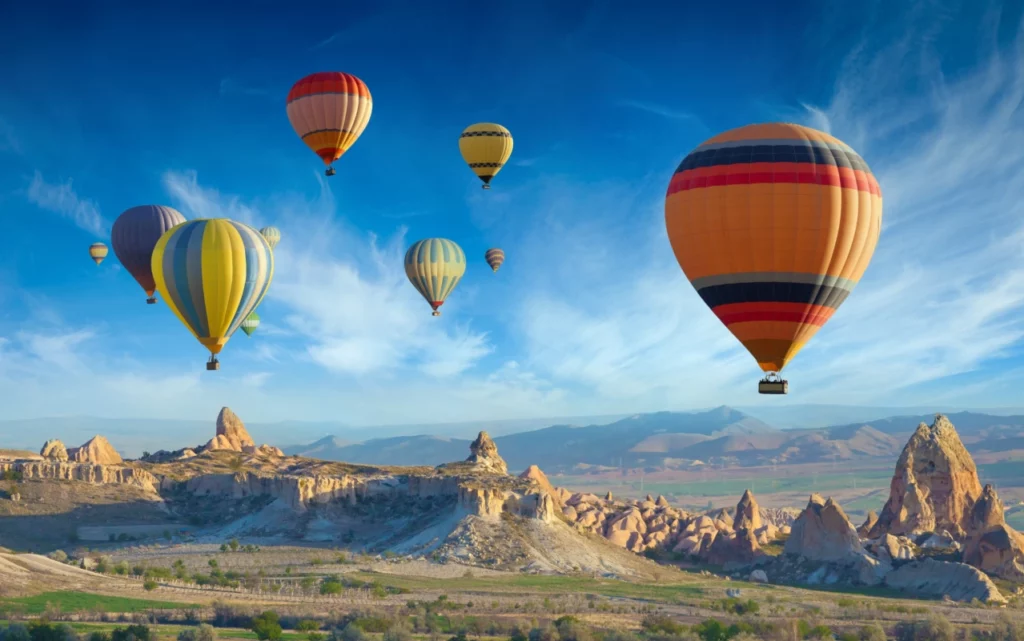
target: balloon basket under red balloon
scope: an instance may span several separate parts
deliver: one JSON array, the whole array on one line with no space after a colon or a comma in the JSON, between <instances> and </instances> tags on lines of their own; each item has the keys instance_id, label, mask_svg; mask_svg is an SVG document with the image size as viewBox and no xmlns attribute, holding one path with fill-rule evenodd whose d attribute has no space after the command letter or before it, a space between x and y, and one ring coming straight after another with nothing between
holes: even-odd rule
<instances>
[{"instance_id":1,"label":"balloon basket under red balloon","mask_svg":"<svg viewBox=\"0 0 1024 641\"><path fill-rule=\"evenodd\" d=\"M441 314L441 312L436 310L432 312L432 316L440 316Z\"/></svg>"},{"instance_id":2,"label":"balloon basket under red balloon","mask_svg":"<svg viewBox=\"0 0 1024 641\"><path fill-rule=\"evenodd\" d=\"M336 170L332 167L329 167L325 172L326 177L327 176L332 176L336 174Z\"/></svg>"},{"instance_id":3,"label":"balloon basket under red balloon","mask_svg":"<svg viewBox=\"0 0 1024 641\"><path fill-rule=\"evenodd\" d=\"M769 373L765 378L759 381L758 390L760 394L771 394L775 395L784 394L788 394L788 381L781 379L776 373Z\"/></svg>"}]
</instances>

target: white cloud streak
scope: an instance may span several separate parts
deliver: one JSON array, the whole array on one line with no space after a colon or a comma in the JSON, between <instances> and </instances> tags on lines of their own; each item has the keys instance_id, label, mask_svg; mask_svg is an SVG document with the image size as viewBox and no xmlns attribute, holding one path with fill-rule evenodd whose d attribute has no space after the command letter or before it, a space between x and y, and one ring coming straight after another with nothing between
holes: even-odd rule
<instances>
[{"instance_id":1,"label":"white cloud streak","mask_svg":"<svg viewBox=\"0 0 1024 641\"><path fill-rule=\"evenodd\" d=\"M60 215L68 219L80 228L96 236L102 237L107 235L110 225L102 216L96 203L88 199L82 198L74 191L71 179L61 183L47 183L40 172L36 171L28 188L27 195L28 200L40 208Z\"/></svg>"}]
</instances>

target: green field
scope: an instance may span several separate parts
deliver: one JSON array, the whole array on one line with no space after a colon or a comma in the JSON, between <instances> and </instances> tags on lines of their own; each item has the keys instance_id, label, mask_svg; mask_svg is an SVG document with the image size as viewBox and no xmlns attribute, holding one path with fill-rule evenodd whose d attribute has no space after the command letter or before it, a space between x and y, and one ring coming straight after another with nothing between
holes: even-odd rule
<instances>
[{"instance_id":1,"label":"green field","mask_svg":"<svg viewBox=\"0 0 1024 641\"><path fill-rule=\"evenodd\" d=\"M703 594L703 589L695 585L677 584L640 584L617 580L607 580L576 576L522 575L506 577L468 577L448 579L386 575L358 571L348 576L368 582L379 582L389 587L402 588L410 590L428 590L447 589L460 592L522 593L525 589L540 594L590 594L611 597L634 598L673 602L684 596L691 597Z\"/></svg>"},{"instance_id":2,"label":"green field","mask_svg":"<svg viewBox=\"0 0 1024 641\"><path fill-rule=\"evenodd\" d=\"M56 591L43 593L27 597L0 599L0 608L9 608L13 606L27 614L40 614L44 612L48 603L58 607L63 612L94 611L115 612L137 612L155 609L174 609L199 607L198 605L110 596L71 591Z\"/></svg>"},{"instance_id":3,"label":"green field","mask_svg":"<svg viewBox=\"0 0 1024 641\"><path fill-rule=\"evenodd\" d=\"M64 622L80 634L101 631L109 632L118 627L126 627L129 623L94 623ZM256 641L258 637L250 630L235 628L216 628L217 638L221 640L228 639L236 639L248 641ZM162 624L148 625L158 639L175 639L181 630L194 626ZM284 631L281 638L282 641L307 641L308 637L307 633ZM6 626L8 622L0 620L0 629Z\"/></svg>"}]
</instances>

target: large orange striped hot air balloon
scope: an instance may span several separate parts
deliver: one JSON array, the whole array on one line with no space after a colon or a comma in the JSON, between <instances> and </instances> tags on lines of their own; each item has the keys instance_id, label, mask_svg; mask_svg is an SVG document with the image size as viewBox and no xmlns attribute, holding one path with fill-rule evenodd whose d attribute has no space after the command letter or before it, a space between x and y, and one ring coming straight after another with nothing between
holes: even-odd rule
<instances>
[{"instance_id":1,"label":"large orange striped hot air balloon","mask_svg":"<svg viewBox=\"0 0 1024 641\"><path fill-rule=\"evenodd\" d=\"M665 206L667 233L680 267L703 300L750 352L767 375L758 387L761 393L785 394L789 385L777 375L843 303L865 271L875 249L881 229L882 203L880 187L864 160L850 147L826 133L799 125L775 123L751 125L728 131L704 142L683 160L670 181Z\"/></svg>"},{"instance_id":2,"label":"large orange striped hot air balloon","mask_svg":"<svg viewBox=\"0 0 1024 641\"><path fill-rule=\"evenodd\" d=\"M287 97L287 115L294 129L306 145L312 149L328 167L325 174L329 176L336 174L331 164L340 158L359 137L366 127L372 113L372 98L366 84L356 76L339 72L320 72L304 77L294 84Z\"/></svg>"}]
</instances>

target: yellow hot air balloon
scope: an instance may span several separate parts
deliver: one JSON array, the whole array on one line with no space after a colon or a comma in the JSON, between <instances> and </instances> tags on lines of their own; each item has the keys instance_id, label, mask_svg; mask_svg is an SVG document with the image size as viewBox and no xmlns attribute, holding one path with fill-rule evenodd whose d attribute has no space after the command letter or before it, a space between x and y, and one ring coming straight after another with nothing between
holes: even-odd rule
<instances>
[{"instance_id":1,"label":"yellow hot air balloon","mask_svg":"<svg viewBox=\"0 0 1024 641\"><path fill-rule=\"evenodd\" d=\"M472 170L483 182L483 189L490 189L489 183L509 159L513 149L513 140L510 131L499 124L489 123L479 123L467 127L462 133L459 140L459 147L463 158Z\"/></svg>"},{"instance_id":2,"label":"yellow hot air balloon","mask_svg":"<svg viewBox=\"0 0 1024 641\"><path fill-rule=\"evenodd\" d=\"M440 238L429 238L414 243L408 250L405 256L405 270L409 280L434 310L432 316L438 316L442 313L438 310L463 276L466 268L466 260L464 252L455 242Z\"/></svg>"},{"instance_id":3,"label":"yellow hot air balloon","mask_svg":"<svg viewBox=\"0 0 1024 641\"><path fill-rule=\"evenodd\" d=\"M767 375L758 386L761 393L787 394L789 385L777 375L828 320L854 288L870 262L881 232L882 192L866 163L853 149L828 134L801 125L776 123L751 125L728 131L704 142L683 160L670 181L665 206L667 233L680 267L704 301L752 355Z\"/></svg>"},{"instance_id":4,"label":"yellow hot air balloon","mask_svg":"<svg viewBox=\"0 0 1024 641\"><path fill-rule=\"evenodd\" d=\"M267 226L259 230L260 234L266 239L271 249L275 249L281 238L281 233L279 229L273 226Z\"/></svg>"},{"instance_id":5,"label":"yellow hot air balloon","mask_svg":"<svg viewBox=\"0 0 1024 641\"><path fill-rule=\"evenodd\" d=\"M100 265L108 253L108 248L105 244L97 242L92 244L89 249L89 253L95 264Z\"/></svg>"},{"instance_id":6,"label":"yellow hot air balloon","mask_svg":"<svg viewBox=\"0 0 1024 641\"><path fill-rule=\"evenodd\" d=\"M266 240L257 230L238 222L221 218L191 220L173 227L160 237L152 253L152 270L158 291L176 316L212 354L206 369L219 370L217 356L233 334L259 305L268 290L274 272L274 256Z\"/></svg>"},{"instance_id":7,"label":"yellow hot air balloon","mask_svg":"<svg viewBox=\"0 0 1024 641\"><path fill-rule=\"evenodd\" d=\"M354 75L340 72L322 72L309 75L296 82L287 96L286 107L288 118L294 129L304 142L328 167L325 175L330 176L335 174L332 163L340 158L354 143L366 128L372 112L372 97L365 83Z\"/></svg>"}]
</instances>

